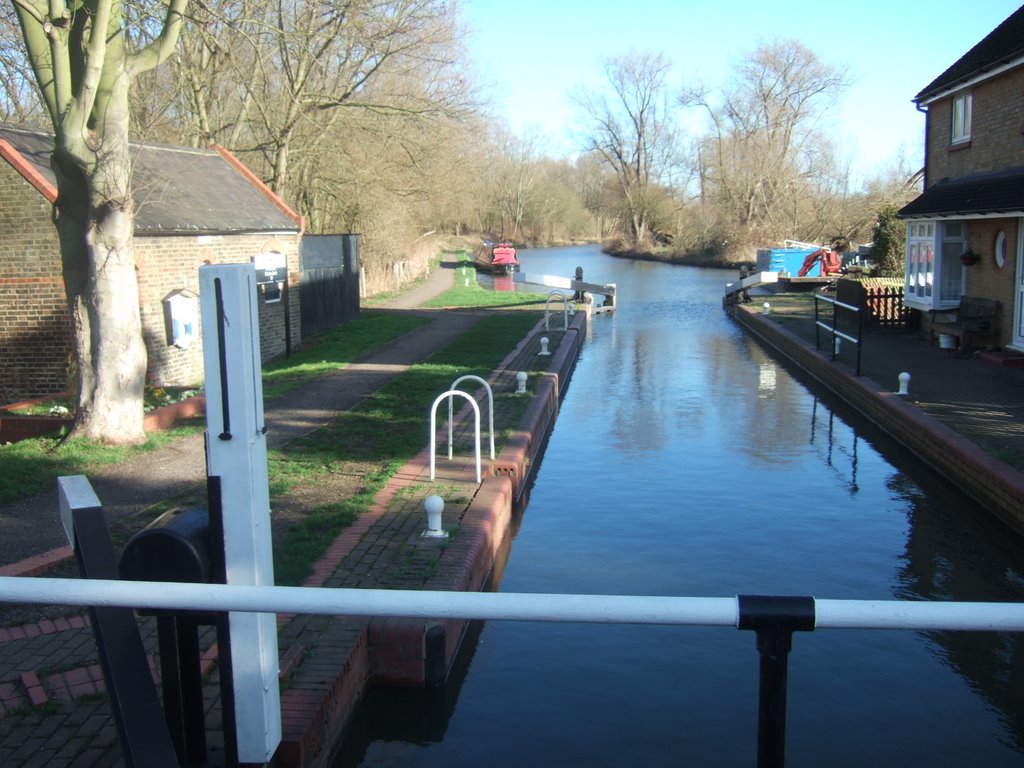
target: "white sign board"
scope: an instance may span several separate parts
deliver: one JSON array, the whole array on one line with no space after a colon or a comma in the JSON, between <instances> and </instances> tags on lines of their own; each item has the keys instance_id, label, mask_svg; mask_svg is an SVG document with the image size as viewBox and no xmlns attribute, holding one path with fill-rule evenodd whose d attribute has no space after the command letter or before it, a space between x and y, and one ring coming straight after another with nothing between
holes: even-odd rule
<instances>
[{"instance_id":1,"label":"white sign board","mask_svg":"<svg viewBox=\"0 0 1024 768\"><path fill-rule=\"evenodd\" d=\"M267 586L274 585L267 463L255 270L251 263L199 267L206 392L208 475L221 478L221 488L227 584ZM278 647L275 614L231 612L229 618L239 762L259 764L269 762L281 740Z\"/></svg>"}]
</instances>

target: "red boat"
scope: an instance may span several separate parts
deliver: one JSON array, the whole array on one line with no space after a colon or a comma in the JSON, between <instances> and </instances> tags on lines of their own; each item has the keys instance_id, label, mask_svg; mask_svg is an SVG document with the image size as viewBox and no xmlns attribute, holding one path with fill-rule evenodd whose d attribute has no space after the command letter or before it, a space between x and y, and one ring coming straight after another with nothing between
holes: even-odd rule
<instances>
[{"instance_id":1,"label":"red boat","mask_svg":"<svg viewBox=\"0 0 1024 768\"><path fill-rule=\"evenodd\" d=\"M479 270L488 272L498 275L509 275L516 271L519 265L515 248L511 244L503 242L493 246L486 243L478 250L473 265Z\"/></svg>"}]
</instances>

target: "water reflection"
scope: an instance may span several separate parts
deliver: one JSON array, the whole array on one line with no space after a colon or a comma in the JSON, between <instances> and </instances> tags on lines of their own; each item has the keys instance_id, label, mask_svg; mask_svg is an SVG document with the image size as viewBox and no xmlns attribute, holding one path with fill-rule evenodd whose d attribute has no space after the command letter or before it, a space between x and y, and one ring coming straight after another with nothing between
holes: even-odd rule
<instances>
[{"instance_id":1,"label":"water reflection","mask_svg":"<svg viewBox=\"0 0 1024 768\"><path fill-rule=\"evenodd\" d=\"M894 482L894 489L910 501L910 524L897 596L906 599L973 601L1020 601L1024 587L1024 561L1021 557L1019 536L962 499L953 504L937 504L916 487ZM924 634L937 656L953 669L998 712L1018 750L1024 748L1024 722L1020 716L1024 709L1024 636L1011 633L967 633L933 632ZM971 535L979 529L988 535Z\"/></svg>"},{"instance_id":2,"label":"water reflection","mask_svg":"<svg viewBox=\"0 0 1024 768\"><path fill-rule=\"evenodd\" d=\"M855 428L849 428L837 418L833 411L825 409L824 418L819 418L819 400L815 397L812 413L809 445L824 445L824 460L827 466L835 471L846 482L846 472L849 473L848 487L851 494L856 494L858 490L857 479L857 456L859 437ZM837 432L844 433L841 437ZM841 464L834 463L834 459Z\"/></svg>"},{"instance_id":3,"label":"water reflection","mask_svg":"<svg viewBox=\"0 0 1024 768\"><path fill-rule=\"evenodd\" d=\"M500 588L506 591L718 596L742 593L812 594L830 598L1024 601L1022 543L882 434L741 331L720 312L721 285L733 274L621 261L577 249L528 252L524 271L568 276L582 263L589 281L617 283L620 299L615 314L597 316L542 462ZM493 765L752 765L756 730L756 655L752 638L734 631L491 622L466 649L475 656L456 696L428 706L444 710L446 724L412 725L409 735L368 736L354 765L426 765L485 763ZM989 634L822 631L795 638L790 665L788 765L1020 765L1024 724L1018 636ZM415 749L383 740L406 738Z\"/></svg>"}]
</instances>

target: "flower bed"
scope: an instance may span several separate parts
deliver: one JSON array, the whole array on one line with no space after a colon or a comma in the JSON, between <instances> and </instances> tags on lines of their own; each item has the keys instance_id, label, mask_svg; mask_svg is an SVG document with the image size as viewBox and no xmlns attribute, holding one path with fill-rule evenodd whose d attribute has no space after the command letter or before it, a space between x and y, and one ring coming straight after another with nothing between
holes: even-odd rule
<instances>
[{"instance_id":1,"label":"flower bed","mask_svg":"<svg viewBox=\"0 0 1024 768\"><path fill-rule=\"evenodd\" d=\"M59 432L73 424L73 415L69 407L70 399L66 396L51 396L40 399L13 404L0 409L0 444L9 443ZM147 432L167 429L178 421L198 416L205 412L205 397L198 388L154 388L146 389L144 427Z\"/></svg>"}]
</instances>

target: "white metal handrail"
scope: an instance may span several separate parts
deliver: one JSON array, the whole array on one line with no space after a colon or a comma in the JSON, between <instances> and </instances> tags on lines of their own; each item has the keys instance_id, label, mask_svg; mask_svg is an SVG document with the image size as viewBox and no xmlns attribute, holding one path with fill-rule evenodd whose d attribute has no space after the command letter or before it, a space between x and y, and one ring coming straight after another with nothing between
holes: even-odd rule
<instances>
[{"instance_id":1,"label":"white metal handrail","mask_svg":"<svg viewBox=\"0 0 1024 768\"><path fill-rule=\"evenodd\" d=\"M435 480L436 450L436 415L437 407L444 398L456 395L463 397L470 403L474 412L474 436L476 471L476 481L479 485L482 481L480 437L480 409L474 398L466 392L452 389L440 394L434 401L431 407L429 432L430 472L430 481Z\"/></svg>"},{"instance_id":2,"label":"white metal handrail","mask_svg":"<svg viewBox=\"0 0 1024 768\"><path fill-rule=\"evenodd\" d=\"M567 330L569 322L568 318L569 314L569 301L566 294L558 290L554 290L548 293L545 308L545 330L549 330L550 304L552 298L557 297L562 300L563 310L563 330Z\"/></svg>"},{"instance_id":3,"label":"white metal handrail","mask_svg":"<svg viewBox=\"0 0 1024 768\"><path fill-rule=\"evenodd\" d=\"M470 380L475 381L483 386L487 393L489 412L489 438L490 458L493 462L496 458L494 430L494 402L493 391L489 383L480 376L468 374L455 379L450 386L450 390L456 390L457 386L464 381ZM454 419L453 396L448 397L448 456L450 461L453 457L454 427Z\"/></svg>"},{"instance_id":4,"label":"white metal handrail","mask_svg":"<svg viewBox=\"0 0 1024 768\"><path fill-rule=\"evenodd\" d=\"M538 593L498 593L265 586L95 580L0 576L0 602L212 611L473 619L578 623L736 626L739 619L739 598L548 594ZM816 628L1024 632L1024 603L900 601L814 599Z\"/></svg>"}]
</instances>

